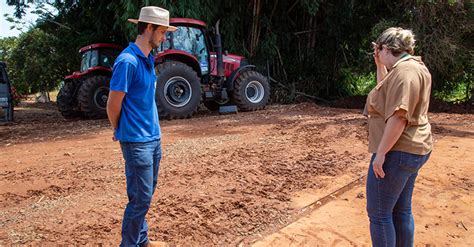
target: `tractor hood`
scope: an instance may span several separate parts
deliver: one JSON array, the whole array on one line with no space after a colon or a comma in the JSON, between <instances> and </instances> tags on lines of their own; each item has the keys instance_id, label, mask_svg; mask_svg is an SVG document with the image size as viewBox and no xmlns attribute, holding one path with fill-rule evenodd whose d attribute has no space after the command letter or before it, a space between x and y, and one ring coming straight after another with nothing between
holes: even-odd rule
<instances>
[{"instance_id":1,"label":"tractor hood","mask_svg":"<svg viewBox=\"0 0 474 247\"><path fill-rule=\"evenodd\" d=\"M243 60L245 60L245 58L241 56L233 54L229 54L227 55L223 55L223 57L224 63L228 62L233 63L239 62L239 63Z\"/></svg>"},{"instance_id":2,"label":"tractor hood","mask_svg":"<svg viewBox=\"0 0 474 247\"><path fill-rule=\"evenodd\" d=\"M226 54L228 55L223 55L224 75L224 76L229 77L232 73L232 72L240 67L248 64L247 59L244 58L244 57L233 54ZM211 75L216 76L217 74L217 65L216 60L217 62L217 56L215 52L211 52L210 54L211 58L210 60L211 64Z\"/></svg>"}]
</instances>

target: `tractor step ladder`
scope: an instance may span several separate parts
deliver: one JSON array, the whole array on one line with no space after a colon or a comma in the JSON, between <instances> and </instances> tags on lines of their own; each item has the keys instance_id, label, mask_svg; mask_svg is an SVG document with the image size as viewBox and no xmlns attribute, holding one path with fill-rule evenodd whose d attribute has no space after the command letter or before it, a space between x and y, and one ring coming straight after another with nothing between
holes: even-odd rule
<instances>
[{"instance_id":1,"label":"tractor step ladder","mask_svg":"<svg viewBox=\"0 0 474 247\"><path fill-rule=\"evenodd\" d=\"M236 105L228 105L224 106L220 106L219 109L219 114L235 114L239 111L238 110Z\"/></svg>"}]
</instances>

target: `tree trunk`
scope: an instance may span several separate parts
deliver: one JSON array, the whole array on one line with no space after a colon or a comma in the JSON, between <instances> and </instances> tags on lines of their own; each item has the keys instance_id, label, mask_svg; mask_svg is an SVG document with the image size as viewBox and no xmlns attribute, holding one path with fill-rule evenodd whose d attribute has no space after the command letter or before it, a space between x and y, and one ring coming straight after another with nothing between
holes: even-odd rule
<instances>
[{"instance_id":1,"label":"tree trunk","mask_svg":"<svg viewBox=\"0 0 474 247\"><path fill-rule=\"evenodd\" d=\"M253 16L251 33L250 40L250 49L249 49L251 57L255 56L257 45L258 47L260 32L261 31L260 20L261 2L261 0L253 0Z\"/></svg>"}]
</instances>

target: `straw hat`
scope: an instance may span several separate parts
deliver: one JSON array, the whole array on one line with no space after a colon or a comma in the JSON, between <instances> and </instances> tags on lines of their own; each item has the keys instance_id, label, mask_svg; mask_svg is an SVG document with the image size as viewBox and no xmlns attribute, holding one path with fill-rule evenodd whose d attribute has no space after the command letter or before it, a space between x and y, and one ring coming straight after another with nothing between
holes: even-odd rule
<instances>
[{"instance_id":1,"label":"straw hat","mask_svg":"<svg viewBox=\"0 0 474 247\"><path fill-rule=\"evenodd\" d=\"M167 31L174 31L178 28L169 25L169 11L165 9L159 7L151 6L146 6L148 7L143 7L140 12L139 19L129 19L127 20L131 22L137 24L138 22L142 22L147 23L168 27Z\"/></svg>"}]
</instances>

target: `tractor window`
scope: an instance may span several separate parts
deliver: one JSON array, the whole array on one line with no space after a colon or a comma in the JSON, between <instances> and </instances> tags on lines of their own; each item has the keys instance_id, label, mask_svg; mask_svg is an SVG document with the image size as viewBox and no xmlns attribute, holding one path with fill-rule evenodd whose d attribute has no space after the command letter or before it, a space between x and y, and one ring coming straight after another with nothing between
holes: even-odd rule
<instances>
[{"instance_id":1,"label":"tractor window","mask_svg":"<svg viewBox=\"0 0 474 247\"><path fill-rule=\"evenodd\" d=\"M204 53L207 53L206 48L203 32L199 29L190 27L180 26L173 34L173 41L174 49L181 50L191 54L197 57Z\"/></svg>"},{"instance_id":2,"label":"tractor window","mask_svg":"<svg viewBox=\"0 0 474 247\"><path fill-rule=\"evenodd\" d=\"M99 64L98 57L98 50L90 50L88 51L87 51L82 54L81 67L81 72L86 70Z\"/></svg>"},{"instance_id":3,"label":"tractor window","mask_svg":"<svg viewBox=\"0 0 474 247\"><path fill-rule=\"evenodd\" d=\"M9 87L7 83L8 81L7 82L6 72L3 67L0 67L0 110L2 106L3 103L4 105L8 103L6 100L5 96L9 95L10 92Z\"/></svg>"},{"instance_id":4,"label":"tractor window","mask_svg":"<svg viewBox=\"0 0 474 247\"><path fill-rule=\"evenodd\" d=\"M156 50L160 51L164 51L170 49L171 47L172 32L167 32L166 35L166 40L163 42L162 42L161 46Z\"/></svg>"},{"instance_id":5,"label":"tractor window","mask_svg":"<svg viewBox=\"0 0 474 247\"><path fill-rule=\"evenodd\" d=\"M6 73L4 71L3 67L0 67L0 83L2 84L7 82L6 77Z\"/></svg>"},{"instance_id":6,"label":"tractor window","mask_svg":"<svg viewBox=\"0 0 474 247\"><path fill-rule=\"evenodd\" d=\"M200 64L202 73L207 75L208 71L208 51L206 45L204 33L201 29L191 27L183 26L179 26L177 30L173 34L173 48L177 50L181 50L186 52L196 57Z\"/></svg>"},{"instance_id":7,"label":"tractor window","mask_svg":"<svg viewBox=\"0 0 474 247\"><path fill-rule=\"evenodd\" d=\"M194 56L199 61L201 69L202 74L207 74L209 70L209 55L206 44L204 31L198 28L183 26L178 26L177 30L173 32L167 32L166 41L161 44L156 51L165 51L171 49L180 50L190 54Z\"/></svg>"},{"instance_id":8,"label":"tractor window","mask_svg":"<svg viewBox=\"0 0 474 247\"><path fill-rule=\"evenodd\" d=\"M112 68L114 64L115 59L116 59L120 52L120 51L113 49L103 49L101 50L100 51L100 65L108 68Z\"/></svg>"}]
</instances>

